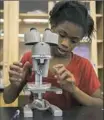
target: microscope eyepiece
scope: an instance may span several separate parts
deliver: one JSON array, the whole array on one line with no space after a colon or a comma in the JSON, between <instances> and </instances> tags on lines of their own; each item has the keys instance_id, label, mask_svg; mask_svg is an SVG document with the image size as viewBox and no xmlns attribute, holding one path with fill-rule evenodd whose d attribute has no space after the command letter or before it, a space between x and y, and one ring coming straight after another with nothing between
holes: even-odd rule
<instances>
[{"instance_id":1,"label":"microscope eyepiece","mask_svg":"<svg viewBox=\"0 0 104 120\"><path fill-rule=\"evenodd\" d=\"M45 31L48 30L50 30L50 28L46 28Z\"/></svg>"},{"instance_id":2,"label":"microscope eyepiece","mask_svg":"<svg viewBox=\"0 0 104 120\"><path fill-rule=\"evenodd\" d=\"M35 28L30 28L30 31L34 30L38 30Z\"/></svg>"}]
</instances>

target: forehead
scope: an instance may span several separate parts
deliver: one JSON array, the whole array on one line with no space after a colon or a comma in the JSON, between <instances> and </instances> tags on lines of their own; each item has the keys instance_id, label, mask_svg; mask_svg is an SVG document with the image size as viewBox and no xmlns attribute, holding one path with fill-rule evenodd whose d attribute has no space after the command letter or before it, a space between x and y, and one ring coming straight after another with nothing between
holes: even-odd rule
<instances>
[{"instance_id":1,"label":"forehead","mask_svg":"<svg viewBox=\"0 0 104 120\"><path fill-rule=\"evenodd\" d=\"M53 31L57 33L62 32L66 32L67 34L67 35L71 36L75 36L82 37L83 35L83 28L80 26L71 22L66 22L68 21L61 23L55 27L54 26L52 27Z\"/></svg>"}]
</instances>

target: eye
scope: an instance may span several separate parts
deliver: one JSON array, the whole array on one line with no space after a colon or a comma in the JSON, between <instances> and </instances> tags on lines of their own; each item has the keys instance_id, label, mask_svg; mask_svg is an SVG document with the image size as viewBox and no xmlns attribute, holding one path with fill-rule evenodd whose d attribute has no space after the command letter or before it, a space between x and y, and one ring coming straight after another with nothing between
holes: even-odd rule
<instances>
[{"instance_id":1,"label":"eye","mask_svg":"<svg viewBox=\"0 0 104 120\"><path fill-rule=\"evenodd\" d=\"M73 40L72 40L70 41L74 44L78 42L79 41Z\"/></svg>"},{"instance_id":2,"label":"eye","mask_svg":"<svg viewBox=\"0 0 104 120\"><path fill-rule=\"evenodd\" d=\"M59 34L61 38L65 38L66 36L63 34Z\"/></svg>"},{"instance_id":3,"label":"eye","mask_svg":"<svg viewBox=\"0 0 104 120\"><path fill-rule=\"evenodd\" d=\"M70 38L70 41L74 44L78 43L80 40L77 38Z\"/></svg>"}]
</instances>

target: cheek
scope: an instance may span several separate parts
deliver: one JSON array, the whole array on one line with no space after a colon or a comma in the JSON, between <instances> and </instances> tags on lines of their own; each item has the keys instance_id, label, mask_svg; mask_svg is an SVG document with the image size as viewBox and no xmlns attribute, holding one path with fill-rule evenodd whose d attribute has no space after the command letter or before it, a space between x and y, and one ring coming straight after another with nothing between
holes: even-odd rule
<instances>
[{"instance_id":1,"label":"cheek","mask_svg":"<svg viewBox=\"0 0 104 120\"><path fill-rule=\"evenodd\" d=\"M58 43L59 45L62 44L63 41L64 40L59 37Z\"/></svg>"},{"instance_id":2,"label":"cheek","mask_svg":"<svg viewBox=\"0 0 104 120\"><path fill-rule=\"evenodd\" d=\"M58 42L58 46L59 45L63 44L69 48L69 51L72 51L76 46L76 44L72 44L69 40L66 40L60 37Z\"/></svg>"},{"instance_id":3,"label":"cheek","mask_svg":"<svg viewBox=\"0 0 104 120\"><path fill-rule=\"evenodd\" d=\"M69 51L72 51L76 46L76 44L69 44Z\"/></svg>"}]
</instances>

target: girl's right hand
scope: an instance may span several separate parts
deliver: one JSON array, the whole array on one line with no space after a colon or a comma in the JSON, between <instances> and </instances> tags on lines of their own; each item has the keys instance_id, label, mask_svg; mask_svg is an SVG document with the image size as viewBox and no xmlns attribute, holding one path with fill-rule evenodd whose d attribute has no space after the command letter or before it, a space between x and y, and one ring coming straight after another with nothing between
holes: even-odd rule
<instances>
[{"instance_id":1,"label":"girl's right hand","mask_svg":"<svg viewBox=\"0 0 104 120\"><path fill-rule=\"evenodd\" d=\"M26 81L30 78L31 72L31 67L32 67L30 63L28 62L26 62L23 66L22 63L18 62L14 62L10 67L9 74L9 79L10 83L15 85L18 86L19 86L24 83L24 84L28 82Z\"/></svg>"}]
</instances>

